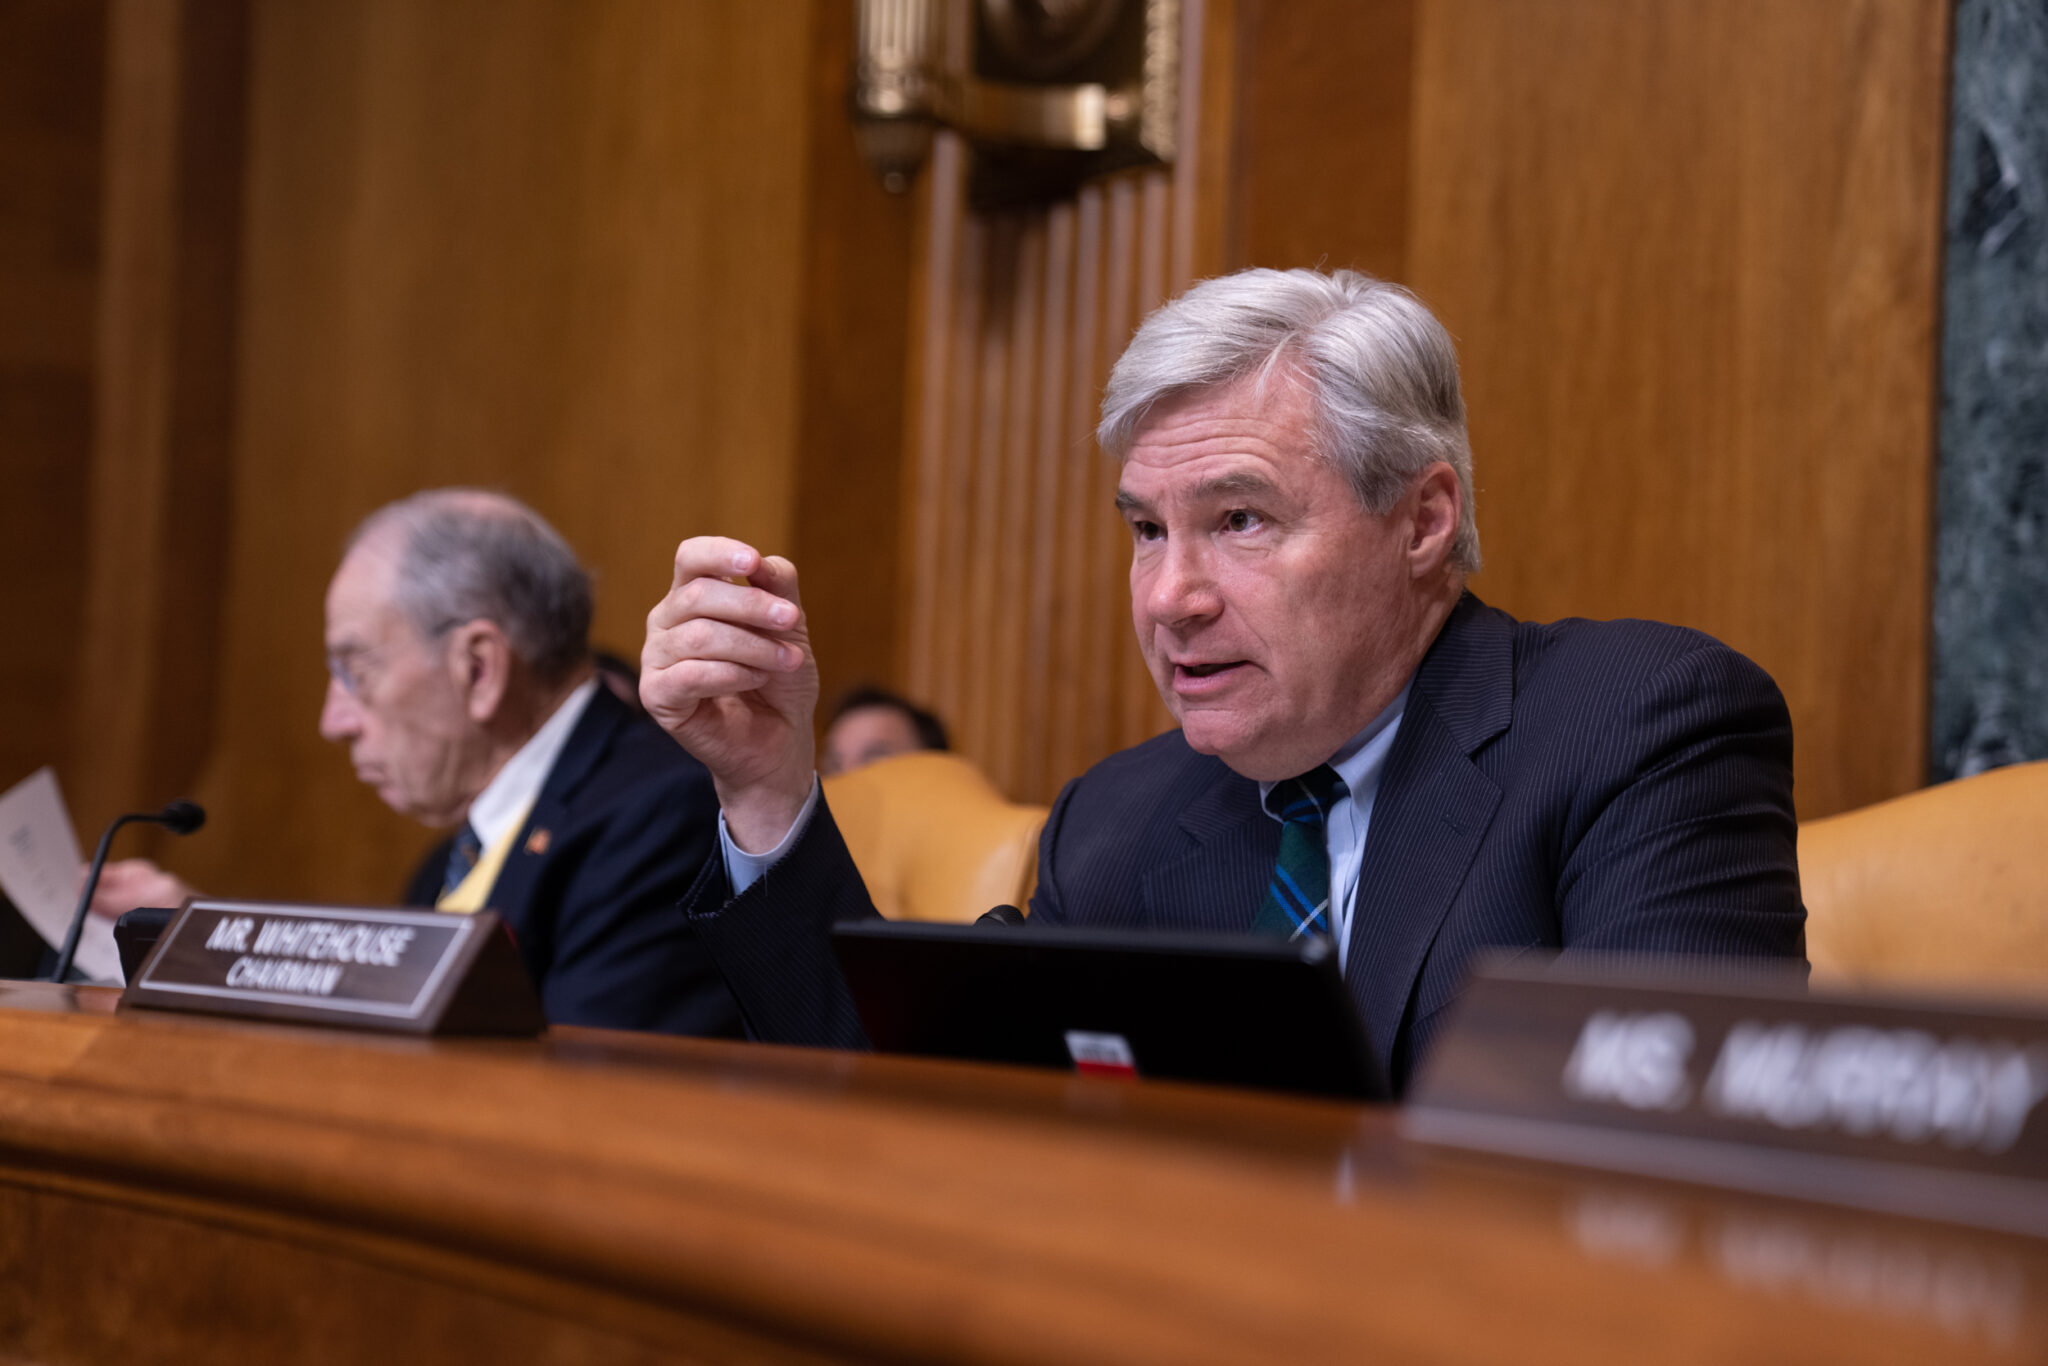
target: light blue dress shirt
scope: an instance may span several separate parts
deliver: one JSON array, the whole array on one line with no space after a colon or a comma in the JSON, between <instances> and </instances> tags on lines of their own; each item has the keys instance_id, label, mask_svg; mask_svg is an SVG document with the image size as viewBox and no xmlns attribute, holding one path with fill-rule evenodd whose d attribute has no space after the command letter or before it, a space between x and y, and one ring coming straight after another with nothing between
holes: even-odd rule
<instances>
[{"instance_id":1,"label":"light blue dress shirt","mask_svg":"<svg viewBox=\"0 0 2048 1366\"><path fill-rule=\"evenodd\" d=\"M718 833L728 879L735 897L753 885L790 850L810 823L822 790L818 776L814 773L810 794L797 817L780 842L770 850L758 855L750 854L740 849L731 838L722 809L718 819Z\"/></svg>"}]
</instances>

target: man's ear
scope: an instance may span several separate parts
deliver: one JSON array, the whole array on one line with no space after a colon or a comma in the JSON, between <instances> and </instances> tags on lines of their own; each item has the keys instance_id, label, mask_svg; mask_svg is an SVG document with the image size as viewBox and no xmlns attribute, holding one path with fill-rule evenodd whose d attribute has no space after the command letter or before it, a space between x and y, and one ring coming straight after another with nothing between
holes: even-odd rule
<instances>
[{"instance_id":1,"label":"man's ear","mask_svg":"<svg viewBox=\"0 0 2048 1366\"><path fill-rule=\"evenodd\" d=\"M496 623L482 618L453 627L450 632L449 665L469 718L480 725L490 722L503 704L510 688L515 657L505 633Z\"/></svg>"},{"instance_id":2,"label":"man's ear","mask_svg":"<svg viewBox=\"0 0 2048 1366\"><path fill-rule=\"evenodd\" d=\"M1412 577L1420 579L1433 575L1449 561L1459 528L1462 505L1462 492L1454 469L1446 462L1439 461L1426 468L1409 490L1408 497L1412 509L1410 537L1406 553Z\"/></svg>"}]
</instances>

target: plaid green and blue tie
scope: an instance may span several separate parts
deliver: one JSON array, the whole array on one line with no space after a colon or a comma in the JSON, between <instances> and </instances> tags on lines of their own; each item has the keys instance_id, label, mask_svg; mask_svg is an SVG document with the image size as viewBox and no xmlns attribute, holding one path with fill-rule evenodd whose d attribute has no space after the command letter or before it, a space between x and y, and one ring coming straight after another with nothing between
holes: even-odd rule
<instances>
[{"instance_id":1,"label":"plaid green and blue tie","mask_svg":"<svg viewBox=\"0 0 2048 1366\"><path fill-rule=\"evenodd\" d=\"M1275 785L1270 800L1283 825L1278 858L1254 925L1254 932L1293 939L1307 933L1329 936L1330 867L1326 839L1326 821L1329 810L1347 791L1343 779L1327 764Z\"/></svg>"}]
</instances>

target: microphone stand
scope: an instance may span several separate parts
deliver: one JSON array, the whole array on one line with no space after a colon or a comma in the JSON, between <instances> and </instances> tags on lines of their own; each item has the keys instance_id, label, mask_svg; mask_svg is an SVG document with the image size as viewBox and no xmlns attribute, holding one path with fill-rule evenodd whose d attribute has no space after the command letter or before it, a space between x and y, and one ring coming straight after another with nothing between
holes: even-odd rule
<instances>
[{"instance_id":1,"label":"microphone stand","mask_svg":"<svg viewBox=\"0 0 2048 1366\"><path fill-rule=\"evenodd\" d=\"M127 813L116 818L105 830L100 840L79 900L55 966L48 980L61 983L69 974L84 925L116 832L126 824L140 822L161 824L181 835L198 829L205 819L203 810L190 801L175 801L155 813Z\"/></svg>"}]
</instances>

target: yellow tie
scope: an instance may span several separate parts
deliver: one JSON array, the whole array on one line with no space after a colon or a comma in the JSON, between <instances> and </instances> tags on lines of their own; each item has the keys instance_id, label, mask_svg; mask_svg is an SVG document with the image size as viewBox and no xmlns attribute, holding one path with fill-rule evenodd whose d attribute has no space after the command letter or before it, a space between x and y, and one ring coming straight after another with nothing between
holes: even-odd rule
<instances>
[{"instance_id":1,"label":"yellow tie","mask_svg":"<svg viewBox=\"0 0 2048 1366\"><path fill-rule=\"evenodd\" d=\"M523 828L531 811L530 802L501 837L482 851L470 871L456 887L442 894L435 903L435 909L446 912L468 914L485 908L488 897L519 833Z\"/></svg>"}]
</instances>

